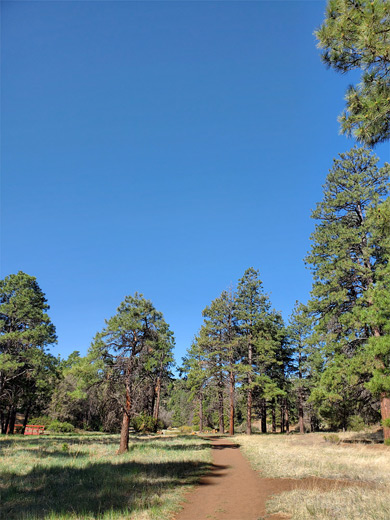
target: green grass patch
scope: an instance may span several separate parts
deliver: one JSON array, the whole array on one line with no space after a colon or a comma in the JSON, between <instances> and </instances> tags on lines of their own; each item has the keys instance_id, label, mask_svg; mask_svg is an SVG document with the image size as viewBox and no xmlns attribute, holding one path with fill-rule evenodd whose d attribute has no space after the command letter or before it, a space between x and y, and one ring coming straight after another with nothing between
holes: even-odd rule
<instances>
[{"instance_id":1,"label":"green grass patch","mask_svg":"<svg viewBox=\"0 0 390 520\"><path fill-rule=\"evenodd\" d=\"M1 497L0 518L15 519L109 519L116 520L120 519L149 520L169 518L182 499L184 492L200 478L210 468L211 458L209 442L195 437L135 437L131 439L129 452L120 456L116 454L119 444L119 437L115 435L57 435L53 436L0 438L0 491Z\"/></svg>"}]
</instances>

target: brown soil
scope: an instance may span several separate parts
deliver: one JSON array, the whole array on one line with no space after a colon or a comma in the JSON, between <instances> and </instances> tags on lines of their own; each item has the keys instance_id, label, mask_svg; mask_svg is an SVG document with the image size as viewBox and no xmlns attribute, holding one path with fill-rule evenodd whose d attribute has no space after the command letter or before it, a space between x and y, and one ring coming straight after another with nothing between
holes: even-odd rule
<instances>
[{"instance_id":1,"label":"brown soil","mask_svg":"<svg viewBox=\"0 0 390 520\"><path fill-rule=\"evenodd\" d=\"M250 466L239 450L239 446L224 438L212 438L213 463L211 472L203 477L196 488L188 493L183 508L175 518L181 520L287 520L285 515L267 515L265 505L272 495L299 488L328 490L351 485L350 482L313 478L301 479L281 479L261 478Z\"/></svg>"}]
</instances>

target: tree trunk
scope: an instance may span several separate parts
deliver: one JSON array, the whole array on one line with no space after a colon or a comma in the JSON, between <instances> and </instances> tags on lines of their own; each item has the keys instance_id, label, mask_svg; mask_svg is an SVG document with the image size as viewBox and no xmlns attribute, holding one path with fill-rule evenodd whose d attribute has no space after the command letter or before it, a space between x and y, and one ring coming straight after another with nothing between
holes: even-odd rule
<instances>
[{"instance_id":1,"label":"tree trunk","mask_svg":"<svg viewBox=\"0 0 390 520\"><path fill-rule=\"evenodd\" d=\"M271 414L272 412L272 433L276 433L276 405L275 400L273 400L272 405Z\"/></svg>"},{"instance_id":2,"label":"tree trunk","mask_svg":"<svg viewBox=\"0 0 390 520\"><path fill-rule=\"evenodd\" d=\"M202 433L203 431L203 396L202 392L200 392L199 397L199 432Z\"/></svg>"},{"instance_id":3,"label":"tree trunk","mask_svg":"<svg viewBox=\"0 0 390 520\"><path fill-rule=\"evenodd\" d=\"M1 430L1 434L2 434L6 433L4 431L4 424L5 420L4 416L3 411L0 411L0 422Z\"/></svg>"},{"instance_id":4,"label":"tree trunk","mask_svg":"<svg viewBox=\"0 0 390 520\"><path fill-rule=\"evenodd\" d=\"M382 393L380 398L381 412L382 421L386 421L384 420L390 421L390 397L386 393ZM389 439L390 439L390 425L386 427L383 423L383 427L384 439L385 441Z\"/></svg>"},{"instance_id":5,"label":"tree trunk","mask_svg":"<svg viewBox=\"0 0 390 520\"><path fill-rule=\"evenodd\" d=\"M14 434L14 429L16 418L16 408L13 406L12 405L10 416L7 432L9 434Z\"/></svg>"},{"instance_id":6,"label":"tree trunk","mask_svg":"<svg viewBox=\"0 0 390 520\"><path fill-rule=\"evenodd\" d=\"M304 418L303 407L301 403L300 402L298 411L299 417L299 430L300 434L304 434L305 433L304 424Z\"/></svg>"},{"instance_id":7,"label":"tree trunk","mask_svg":"<svg viewBox=\"0 0 390 520\"><path fill-rule=\"evenodd\" d=\"M262 399L261 406L261 432L263 433L267 433L267 420L266 422L267 416L267 409L266 400L264 399Z\"/></svg>"},{"instance_id":8,"label":"tree trunk","mask_svg":"<svg viewBox=\"0 0 390 520\"><path fill-rule=\"evenodd\" d=\"M303 398L303 394L302 381L303 377L302 370L302 354L300 349L299 352L298 364L299 368L299 379L300 385L298 389L298 418L300 435L305 433L304 426L304 421Z\"/></svg>"},{"instance_id":9,"label":"tree trunk","mask_svg":"<svg viewBox=\"0 0 390 520\"><path fill-rule=\"evenodd\" d=\"M156 393L156 399L154 405L154 409L153 416L156 421L158 420L159 412L160 401L161 387L161 378L159 375L158 377L155 391Z\"/></svg>"},{"instance_id":10,"label":"tree trunk","mask_svg":"<svg viewBox=\"0 0 390 520\"><path fill-rule=\"evenodd\" d=\"M218 402L219 422L219 433L223 434L224 432L224 413L223 396L223 392L221 388L220 388L218 392Z\"/></svg>"},{"instance_id":11,"label":"tree trunk","mask_svg":"<svg viewBox=\"0 0 390 520\"><path fill-rule=\"evenodd\" d=\"M285 432L285 410L284 403L283 401L281 402L280 411L281 420L280 427L280 432L283 433Z\"/></svg>"},{"instance_id":12,"label":"tree trunk","mask_svg":"<svg viewBox=\"0 0 390 520\"><path fill-rule=\"evenodd\" d=\"M3 429L3 433L6 434L8 433L8 429L10 418L10 408L8 408L7 414L5 418Z\"/></svg>"},{"instance_id":13,"label":"tree trunk","mask_svg":"<svg viewBox=\"0 0 390 520\"><path fill-rule=\"evenodd\" d=\"M230 375L230 412L229 431L229 435L234 435L234 417L235 413L234 406L235 381L234 373L230 371L229 377Z\"/></svg>"},{"instance_id":14,"label":"tree trunk","mask_svg":"<svg viewBox=\"0 0 390 520\"><path fill-rule=\"evenodd\" d=\"M286 433L289 433L289 419L288 406L286 401L285 406L285 425Z\"/></svg>"},{"instance_id":15,"label":"tree trunk","mask_svg":"<svg viewBox=\"0 0 390 520\"><path fill-rule=\"evenodd\" d=\"M251 375L252 367L252 346L249 341L248 348L248 361L249 369L247 381L248 385L247 396L247 417L246 434L250 436L252 432L251 430L252 408L252 373Z\"/></svg>"},{"instance_id":16,"label":"tree trunk","mask_svg":"<svg viewBox=\"0 0 390 520\"><path fill-rule=\"evenodd\" d=\"M304 415L303 404L302 387L300 387L298 391L298 416L299 430L300 434L304 434L305 433L304 424Z\"/></svg>"},{"instance_id":17,"label":"tree trunk","mask_svg":"<svg viewBox=\"0 0 390 520\"><path fill-rule=\"evenodd\" d=\"M30 412L31 406L32 403L30 402L27 407L27 408L25 412L23 424L22 431L21 433L24 434L26 426L27 426Z\"/></svg>"},{"instance_id":18,"label":"tree trunk","mask_svg":"<svg viewBox=\"0 0 390 520\"><path fill-rule=\"evenodd\" d=\"M129 435L130 418L131 404L131 399L130 386L128 382L126 385L126 405L124 409L122 424L121 431L120 441L120 445L119 449L117 453L120 454L128 451Z\"/></svg>"}]
</instances>

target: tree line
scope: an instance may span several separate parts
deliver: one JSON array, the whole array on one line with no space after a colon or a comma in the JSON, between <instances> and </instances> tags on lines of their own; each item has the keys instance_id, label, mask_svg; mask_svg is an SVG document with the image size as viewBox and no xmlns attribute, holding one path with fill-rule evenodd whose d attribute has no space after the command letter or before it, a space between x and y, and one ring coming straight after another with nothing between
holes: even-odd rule
<instances>
[{"instance_id":1,"label":"tree line","mask_svg":"<svg viewBox=\"0 0 390 520\"><path fill-rule=\"evenodd\" d=\"M203 425L203 401L218 408L219 431L224 432L223 405L229 403L229 433L234 434L235 404L240 402L239 423L245 420L246 433L250 435L253 408L260 420L261 431L267 432L267 420L276 429L275 415L277 411L281 432L288 428L289 422L298 423L300 432L318 429L321 425L333 428L348 428L357 417L367 423L383 420L385 438L389 438L390 398L390 343L389 339L390 297L389 289L390 223L389 184L390 166L377 167L378 159L369 149L355 147L334 161L324 186L324 197L312 214L316 222L311 249L305 260L313 275L313 285L310 300L304 304L297 302L288 324L284 324L281 315L272 310L269 298L264 294L258 272L250 267L238 283L235 291L225 291L203 311L204 322L184 361L183 370L190 392L197 398L200 430Z\"/></svg>"},{"instance_id":2,"label":"tree line","mask_svg":"<svg viewBox=\"0 0 390 520\"><path fill-rule=\"evenodd\" d=\"M94 339L86 357L75 351L66 359L55 358L48 349L56 340L56 332L47 312L49 307L44 294L34 277L21 272L9 275L0 281L0 420L2 433L13 433L18 413L22 413L25 427L29 419L54 420L69 427L121 432L120 453L128 448L129 427L155 429L166 425L190 425L198 429L213 428L233 434L237 426L251 434L254 419L258 419L260 431L286 431L295 423L301 433L323 427L346 428L359 422L372 423L381 419L386 440L390 439L390 238L389 164L381 166L371 147L390 138L390 4L384 0L329 0L323 25L315 32L324 64L342 73L357 69L362 72L360 83L347 90L345 111L339 118L342 132L355 138L358 144L334 159L323 189L323 197L312 214L316 224L311 240L311 248L305 261L313 276L312 292L307 302L297 302L287 324L272 307L256 268L247 269L235 287L225 290L203 310L204 320L179 368L182 377L173 376L174 336L162 314L140 294L128 295Z\"/></svg>"}]
</instances>

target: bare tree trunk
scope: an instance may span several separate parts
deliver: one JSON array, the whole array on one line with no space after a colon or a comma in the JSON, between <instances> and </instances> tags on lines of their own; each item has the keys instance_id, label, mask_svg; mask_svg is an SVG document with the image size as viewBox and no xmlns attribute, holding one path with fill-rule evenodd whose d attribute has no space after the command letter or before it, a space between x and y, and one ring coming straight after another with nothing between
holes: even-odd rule
<instances>
[{"instance_id":1,"label":"bare tree trunk","mask_svg":"<svg viewBox=\"0 0 390 520\"><path fill-rule=\"evenodd\" d=\"M276 433L276 405L275 400L273 400L272 405L271 414L272 412L272 433Z\"/></svg>"},{"instance_id":2,"label":"bare tree trunk","mask_svg":"<svg viewBox=\"0 0 390 520\"><path fill-rule=\"evenodd\" d=\"M285 428L287 433L289 433L289 418L288 405L286 400L285 405Z\"/></svg>"},{"instance_id":3,"label":"bare tree trunk","mask_svg":"<svg viewBox=\"0 0 390 520\"><path fill-rule=\"evenodd\" d=\"M221 388L219 388L218 393L218 402L219 422L219 433L223 434L224 432L224 413L223 396L223 392Z\"/></svg>"},{"instance_id":4,"label":"bare tree trunk","mask_svg":"<svg viewBox=\"0 0 390 520\"><path fill-rule=\"evenodd\" d=\"M281 418L280 427L280 432L283 433L285 432L285 413L284 402L282 399L280 406L280 414Z\"/></svg>"},{"instance_id":5,"label":"bare tree trunk","mask_svg":"<svg viewBox=\"0 0 390 520\"><path fill-rule=\"evenodd\" d=\"M305 433L304 428L304 421L303 398L303 394L302 381L303 377L302 372L302 354L300 349L299 354L298 364L299 368L299 378L298 401L298 418L300 435Z\"/></svg>"},{"instance_id":6,"label":"bare tree trunk","mask_svg":"<svg viewBox=\"0 0 390 520\"><path fill-rule=\"evenodd\" d=\"M251 389L252 381L252 373L251 375L252 367L252 345L249 341L248 346L248 361L249 369L247 381L248 385L247 396L247 417L246 434L251 436L252 430L251 432L252 409L252 387Z\"/></svg>"},{"instance_id":7,"label":"bare tree trunk","mask_svg":"<svg viewBox=\"0 0 390 520\"><path fill-rule=\"evenodd\" d=\"M382 393L380 399L381 413L382 421L390 421L390 398L386 393ZM385 427L385 423L383 426L384 440L390 439L390 425Z\"/></svg>"},{"instance_id":8,"label":"bare tree trunk","mask_svg":"<svg viewBox=\"0 0 390 520\"><path fill-rule=\"evenodd\" d=\"M267 433L267 409L266 400L264 399L262 399L261 406L261 432L263 433Z\"/></svg>"},{"instance_id":9,"label":"bare tree trunk","mask_svg":"<svg viewBox=\"0 0 390 520\"><path fill-rule=\"evenodd\" d=\"M0 411L0 418L1 430L1 434L5 434L5 416L3 412L4 411Z\"/></svg>"},{"instance_id":10,"label":"bare tree trunk","mask_svg":"<svg viewBox=\"0 0 390 520\"><path fill-rule=\"evenodd\" d=\"M199 394L199 430L201 434L203 431L203 395L201 391Z\"/></svg>"},{"instance_id":11,"label":"bare tree trunk","mask_svg":"<svg viewBox=\"0 0 390 520\"><path fill-rule=\"evenodd\" d=\"M16 408L13 406L12 405L10 415L7 432L9 434L14 434L14 429L16 418Z\"/></svg>"},{"instance_id":12,"label":"bare tree trunk","mask_svg":"<svg viewBox=\"0 0 390 520\"><path fill-rule=\"evenodd\" d=\"M23 424L22 431L21 433L24 434L26 426L27 426L30 412L31 406L32 403L30 402L27 407L27 408L25 412Z\"/></svg>"},{"instance_id":13,"label":"bare tree trunk","mask_svg":"<svg viewBox=\"0 0 390 520\"><path fill-rule=\"evenodd\" d=\"M9 425L11 412L10 408L8 408L7 414L5 418L4 425L4 429L3 433L6 434L8 433L8 429Z\"/></svg>"},{"instance_id":14,"label":"bare tree trunk","mask_svg":"<svg viewBox=\"0 0 390 520\"><path fill-rule=\"evenodd\" d=\"M310 430L312 433L316 431L317 429L317 421L315 416L313 415L315 414L311 414L310 419Z\"/></svg>"},{"instance_id":15,"label":"bare tree trunk","mask_svg":"<svg viewBox=\"0 0 390 520\"><path fill-rule=\"evenodd\" d=\"M234 406L235 381L234 373L230 371L229 377L230 375L230 412L229 431L229 435L234 435L234 417L235 413Z\"/></svg>"},{"instance_id":16,"label":"bare tree trunk","mask_svg":"<svg viewBox=\"0 0 390 520\"><path fill-rule=\"evenodd\" d=\"M161 389L161 378L159 375L158 377L155 391L156 395L156 400L154 404L154 408L153 417L156 421L158 420L159 412L160 401Z\"/></svg>"},{"instance_id":17,"label":"bare tree trunk","mask_svg":"<svg viewBox=\"0 0 390 520\"><path fill-rule=\"evenodd\" d=\"M300 400L298 409L299 421L299 428L300 434L304 434L305 433L304 424L304 415L302 401Z\"/></svg>"},{"instance_id":18,"label":"bare tree trunk","mask_svg":"<svg viewBox=\"0 0 390 520\"><path fill-rule=\"evenodd\" d=\"M131 404L131 400L130 385L127 381L126 388L126 405L124 409L122 424L121 431L120 441L120 445L119 449L117 453L120 454L128 451L129 435L130 418Z\"/></svg>"}]
</instances>

